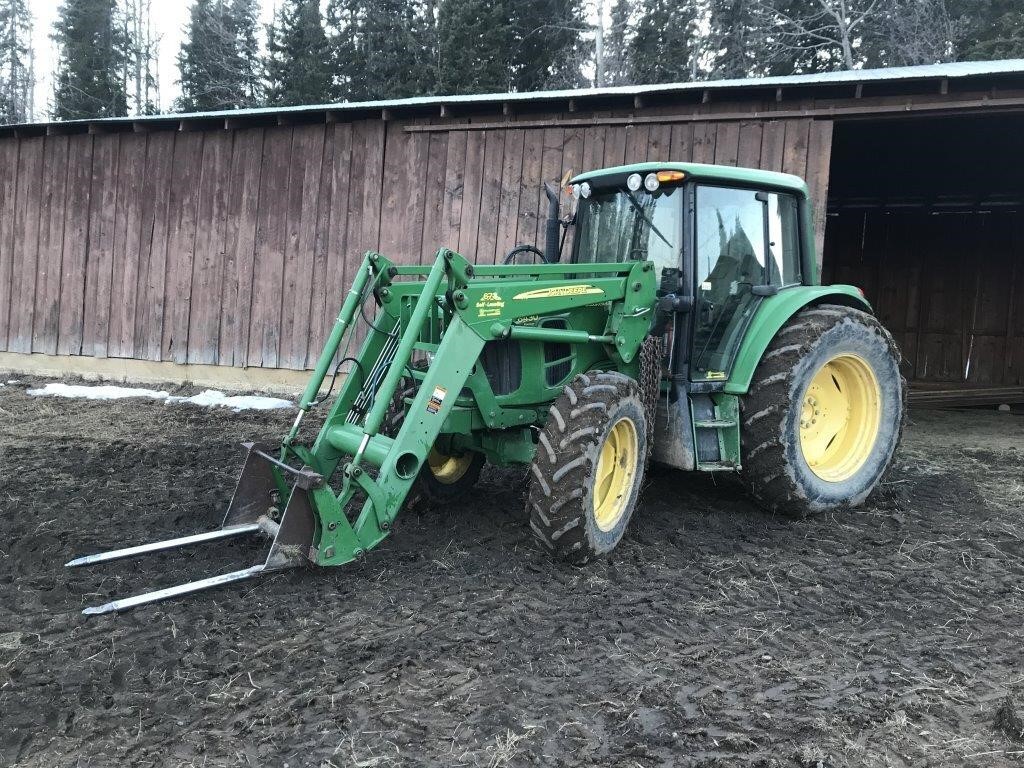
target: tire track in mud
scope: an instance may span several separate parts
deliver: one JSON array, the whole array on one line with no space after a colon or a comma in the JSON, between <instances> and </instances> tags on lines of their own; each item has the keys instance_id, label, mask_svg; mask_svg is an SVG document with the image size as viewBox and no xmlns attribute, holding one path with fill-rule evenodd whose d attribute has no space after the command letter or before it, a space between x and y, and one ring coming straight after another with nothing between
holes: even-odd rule
<instances>
[{"instance_id":1,"label":"tire track in mud","mask_svg":"<svg viewBox=\"0 0 1024 768\"><path fill-rule=\"evenodd\" d=\"M402 516L392 538L358 566L326 571L300 570L112 617L85 620L81 605L248 564L259 548L235 543L71 573L61 567L76 552L206 529L218 524L234 483L243 438L275 439L290 423L289 414L240 414L138 403L57 405L4 390L0 407L14 416L0 427L0 712L0 763L26 766L81 765L596 765L992 765L1019 746L991 727L996 709L1007 695L1023 700L1020 665L1023 558L1019 509L991 492L1020 478L1019 455L999 451L963 457L938 418L909 428L907 450L886 484L865 508L849 514L796 522L761 514L734 480L654 470L627 537L611 556L580 569L553 563L533 542L526 526L521 472L488 468L473 500Z\"/></svg>"}]
</instances>

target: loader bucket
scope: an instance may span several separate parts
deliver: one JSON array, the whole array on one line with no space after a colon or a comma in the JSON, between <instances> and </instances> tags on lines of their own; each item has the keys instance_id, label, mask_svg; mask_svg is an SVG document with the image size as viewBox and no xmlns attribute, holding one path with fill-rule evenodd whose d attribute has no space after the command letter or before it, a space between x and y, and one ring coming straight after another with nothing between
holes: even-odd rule
<instances>
[{"instance_id":1,"label":"loader bucket","mask_svg":"<svg viewBox=\"0 0 1024 768\"><path fill-rule=\"evenodd\" d=\"M216 530L79 557L68 562L65 567L78 567L146 555L156 552L247 535L262 534L273 540L265 561L244 569L112 601L100 606L84 608L83 614L92 615L118 611L254 577L264 572L296 567L307 561L315 530L314 516L306 491L322 482L320 476L306 468L298 470L275 459L261 444L245 443L246 457L230 503L220 528ZM280 481L290 475L293 484L280 523L270 516L274 492L280 493L282 488Z\"/></svg>"}]
</instances>

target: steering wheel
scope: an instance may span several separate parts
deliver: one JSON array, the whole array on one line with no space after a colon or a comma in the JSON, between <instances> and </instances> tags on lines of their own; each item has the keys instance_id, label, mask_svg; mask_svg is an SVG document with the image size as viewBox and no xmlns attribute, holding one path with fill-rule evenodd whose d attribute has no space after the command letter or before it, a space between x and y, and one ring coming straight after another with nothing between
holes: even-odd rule
<instances>
[{"instance_id":1,"label":"steering wheel","mask_svg":"<svg viewBox=\"0 0 1024 768\"><path fill-rule=\"evenodd\" d=\"M515 257L520 253L530 253L535 257L533 261L536 261L536 256L540 258L541 262L545 262L545 257L543 252L534 246L530 245L519 245L509 251L503 260L503 265L509 265L515 263Z\"/></svg>"}]
</instances>

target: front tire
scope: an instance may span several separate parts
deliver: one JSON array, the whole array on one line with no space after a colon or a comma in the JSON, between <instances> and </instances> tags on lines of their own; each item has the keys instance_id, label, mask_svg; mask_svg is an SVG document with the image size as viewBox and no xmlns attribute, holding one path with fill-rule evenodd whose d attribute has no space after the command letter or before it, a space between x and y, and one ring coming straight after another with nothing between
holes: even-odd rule
<instances>
[{"instance_id":1,"label":"front tire","mask_svg":"<svg viewBox=\"0 0 1024 768\"><path fill-rule=\"evenodd\" d=\"M485 455L474 451L457 451L445 446L445 436L441 435L430 451L407 496L404 506L411 509L424 499L432 503L446 503L455 501L468 495L478 481L485 462ZM415 397L416 388L411 386L399 390L390 404L384 420L383 433L392 438L398 435L406 415L406 399Z\"/></svg>"},{"instance_id":2,"label":"front tire","mask_svg":"<svg viewBox=\"0 0 1024 768\"><path fill-rule=\"evenodd\" d=\"M794 517L861 505L878 484L892 460L903 430L907 386L899 371L900 354L890 334L872 315L846 306L822 305L800 311L780 330L761 358L748 395L743 398L742 472L755 497L768 509Z\"/></svg>"},{"instance_id":3,"label":"front tire","mask_svg":"<svg viewBox=\"0 0 1024 768\"><path fill-rule=\"evenodd\" d=\"M532 530L541 544L559 558L575 564L582 564L613 549L622 538L638 498L646 464L648 424L638 385L632 378L616 372L595 372L576 376L550 408L547 422L540 434L535 458L532 464L527 506Z\"/></svg>"}]
</instances>

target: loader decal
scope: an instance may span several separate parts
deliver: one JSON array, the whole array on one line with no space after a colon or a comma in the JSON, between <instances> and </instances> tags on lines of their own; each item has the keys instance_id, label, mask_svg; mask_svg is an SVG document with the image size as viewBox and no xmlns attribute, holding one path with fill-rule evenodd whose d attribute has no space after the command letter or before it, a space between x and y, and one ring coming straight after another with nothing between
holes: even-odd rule
<instances>
[{"instance_id":1,"label":"loader decal","mask_svg":"<svg viewBox=\"0 0 1024 768\"><path fill-rule=\"evenodd\" d=\"M505 302L497 292L484 292L479 301L474 305L478 310L478 317L482 318L489 317L496 317L500 316L505 305Z\"/></svg>"},{"instance_id":2,"label":"loader decal","mask_svg":"<svg viewBox=\"0 0 1024 768\"><path fill-rule=\"evenodd\" d=\"M546 298L556 298L583 295L604 295L603 289L587 284L581 285L566 285L528 291L515 295L512 300L524 300Z\"/></svg>"},{"instance_id":3,"label":"loader decal","mask_svg":"<svg viewBox=\"0 0 1024 768\"><path fill-rule=\"evenodd\" d=\"M428 413L435 414L439 412L447 392L446 388L439 386L435 386L427 405L427 409Z\"/></svg>"}]
</instances>

